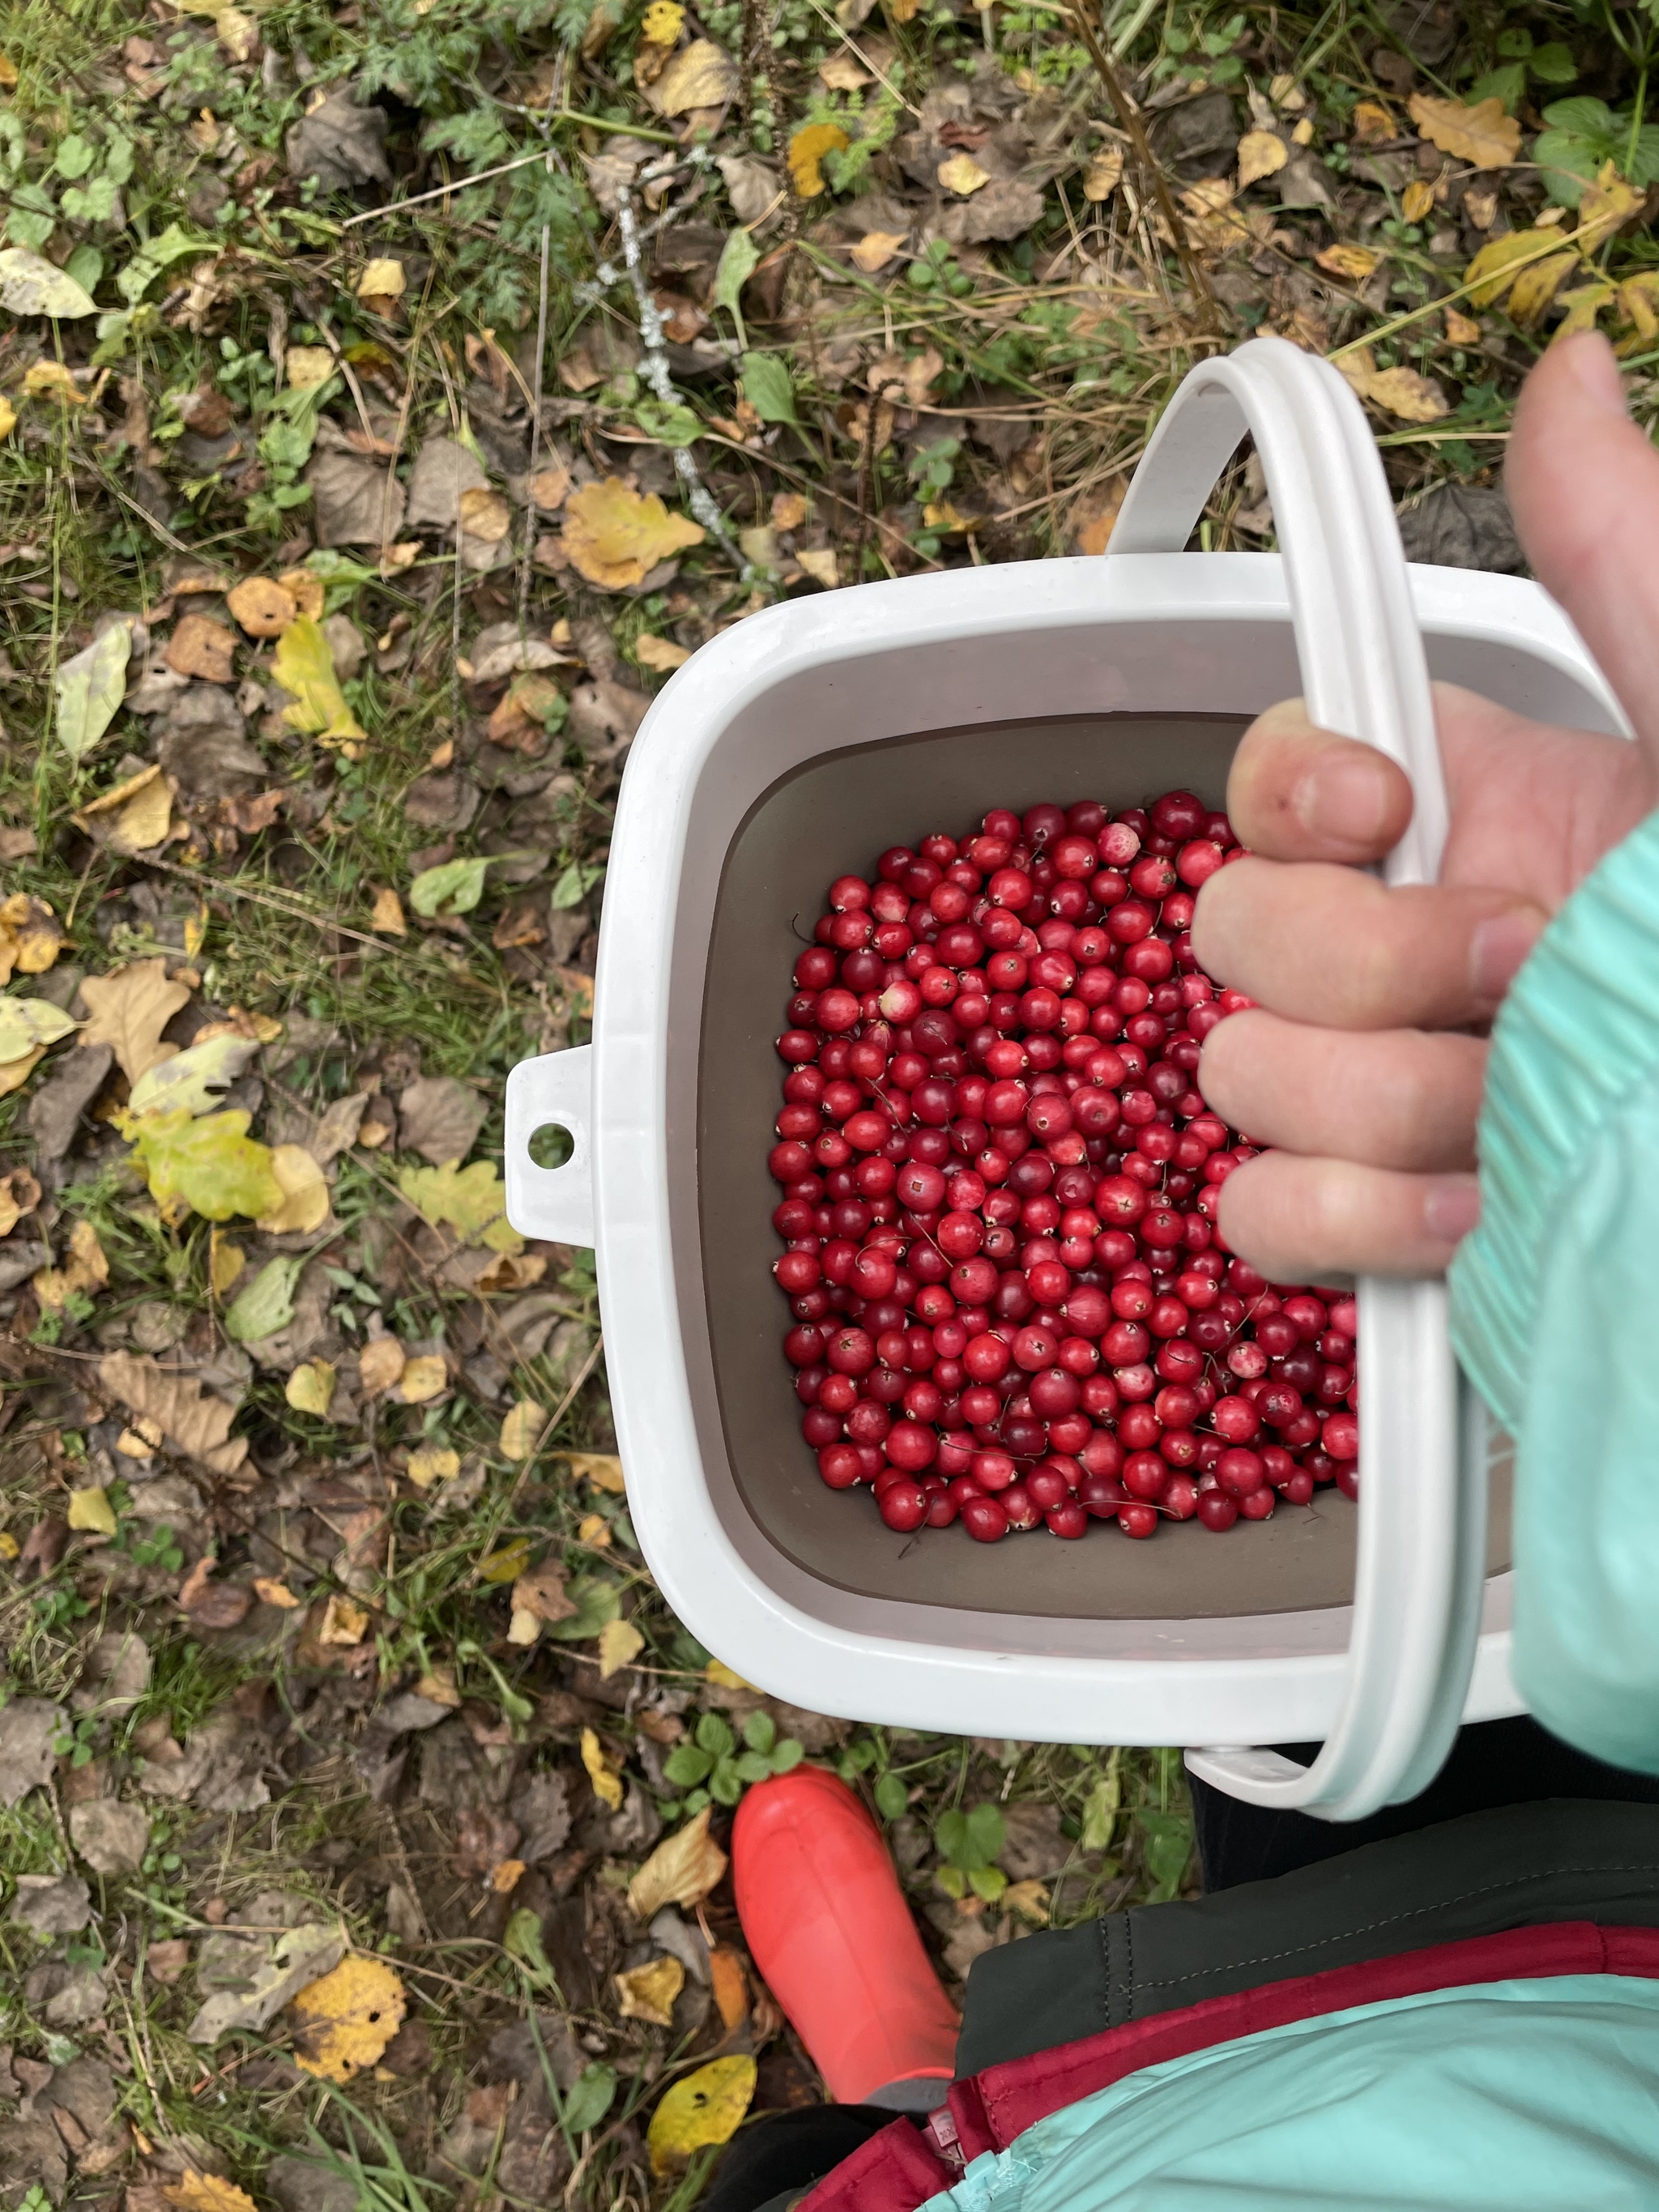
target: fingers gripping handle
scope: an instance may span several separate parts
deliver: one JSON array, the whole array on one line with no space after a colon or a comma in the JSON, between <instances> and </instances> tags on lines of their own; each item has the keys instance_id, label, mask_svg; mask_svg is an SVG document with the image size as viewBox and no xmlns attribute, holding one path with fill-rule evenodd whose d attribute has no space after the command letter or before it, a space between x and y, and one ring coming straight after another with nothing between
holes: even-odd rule
<instances>
[{"instance_id":1,"label":"fingers gripping handle","mask_svg":"<svg viewBox=\"0 0 1659 2212\"><path fill-rule=\"evenodd\" d=\"M587 1247L594 1243L594 1213L592 1182L592 1048L586 1046L543 1055L518 1064L509 1073L506 1099L504 1166L507 1215L513 1227L524 1235ZM568 1158L556 1169L540 1167L529 1149L538 1131L550 1125L567 1131L573 1145Z\"/></svg>"},{"instance_id":2,"label":"fingers gripping handle","mask_svg":"<svg viewBox=\"0 0 1659 2212\"><path fill-rule=\"evenodd\" d=\"M1384 867L1390 884L1432 881L1445 839L1447 812L1427 672L1387 482L1364 413L1335 369L1282 341L1265 338L1193 370L1167 409L1134 479L1110 541L1110 555L1182 551L1222 470L1246 432L1254 436L1273 507L1307 708L1315 724L1376 745L1405 769L1414 791L1413 820ZM1359 1352L1365 1443L1352 1634L1343 1708L1316 1761L1306 1770L1270 1751L1220 1747L1188 1752L1191 1770L1245 1801L1350 1820L1422 1788L1439 1765L1461 1717L1480 1613L1485 1513L1483 1462L1459 1479L1457 1376L1448 1338L1444 1285L1368 1280L1361 1285Z\"/></svg>"}]
</instances>

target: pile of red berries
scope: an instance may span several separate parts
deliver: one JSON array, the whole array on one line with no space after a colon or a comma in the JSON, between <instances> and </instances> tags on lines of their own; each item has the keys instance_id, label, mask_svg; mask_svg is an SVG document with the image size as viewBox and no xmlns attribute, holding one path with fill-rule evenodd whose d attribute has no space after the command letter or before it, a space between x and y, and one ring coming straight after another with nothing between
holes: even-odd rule
<instances>
[{"instance_id":1,"label":"pile of red berries","mask_svg":"<svg viewBox=\"0 0 1659 2212\"><path fill-rule=\"evenodd\" d=\"M1081 1537L1093 1515L1145 1539L1165 1516L1220 1530L1309 1500L1320 1483L1358 1492L1354 1302L1342 1291L1273 1286L1227 1248L1215 1222L1221 1183L1255 1149L1209 1110L1195 1084L1203 1037L1249 999L1214 987L1194 961L1189 930L1198 888L1240 850L1226 817L1178 790L1115 816L1094 802L993 811L963 841L939 833L881 854L872 879L839 878L795 971L779 1054L788 1067L769 1170L785 1194L772 1219L787 1248L774 1267L794 1319L783 1343L823 1480L836 1489L868 1483L889 1528L963 1526L982 1542L1042 1523L1060 1537Z\"/></svg>"}]
</instances>

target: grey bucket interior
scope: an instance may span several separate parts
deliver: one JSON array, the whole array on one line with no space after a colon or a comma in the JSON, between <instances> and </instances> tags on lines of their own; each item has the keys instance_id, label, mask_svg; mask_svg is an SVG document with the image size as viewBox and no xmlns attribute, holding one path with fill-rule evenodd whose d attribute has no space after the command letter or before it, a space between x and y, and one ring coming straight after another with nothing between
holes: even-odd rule
<instances>
[{"instance_id":1,"label":"grey bucket interior","mask_svg":"<svg viewBox=\"0 0 1659 2212\"><path fill-rule=\"evenodd\" d=\"M697 1194L703 1289L722 1438L739 1499L766 1540L810 1577L861 1598L1028 1619L1164 1621L1304 1612L1352 1602L1356 1512L1332 1487L1304 1509L1279 1504L1270 1520L1214 1535L1196 1523L1164 1523L1151 1542L1128 1542L1104 1522L1073 1543L1036 1530L984 1547L957 1526L903 1536L885 1529L866 1492L833 1492L820 1480L781 1346L790 1316L769 1271L780 1247L769 1219L779 1194L765 1170L783 1071L773 1046L792 988L791 969L837 873L868 872L881 848L943 829L955 835L992 806L1093 799L1116 808L1184 786L1218 807L1244 716L1127 714L1000 723L905 735L821 755L778 778L748 809L726 852L712 927L702 1007L696 1107ZM1510 1564L1507 1460L1495 1463L1487 1571Z\"/></svg>"}]
</instances>

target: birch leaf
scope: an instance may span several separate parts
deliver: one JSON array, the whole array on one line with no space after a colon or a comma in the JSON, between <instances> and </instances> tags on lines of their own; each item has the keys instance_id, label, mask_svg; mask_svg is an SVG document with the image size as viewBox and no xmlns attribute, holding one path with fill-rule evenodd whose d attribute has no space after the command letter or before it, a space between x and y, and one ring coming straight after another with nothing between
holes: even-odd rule
<instances>
[{"instance_id":1,"label":"birch leaf","mask_svg":"<svg viewBox=\"0 0 1659 2212\"><path fill-rule=\"evenodd\" d=\"M41 1047L53 1043L79 1026L72 1018L46 1000L8 997L0 998L0 1064L17 1060Z\"/></svg>"},{"instance_id":2,"label":"birch leaf","mask_svg":"<svg viewBox=\"0 0 1659 2212\"><path fill-rule=\"evenodd\" d=\"M362 744L366 736L345 701L335 668L332 649L317 621L302 614L279 636L272 670L276 682L292 696L292 703L283 710L283 720L292 728L318 736L323 744L346 747Z\"/></svg>"},{"instance_id":3,"label":"birch leaf","mask_svg":"<svg viewBox=\"0 0 1659 2212\"><path fill-rule=\"evenodd\" d=\"M756 2088L758 2065L752 2056L719 2057L672 2084L659 2100L647 2130L647 2145L653 2172L659 2175L684 2169L697 2149L728 2142L745 2117Z\"/></svg>"},{"instance_id":4,"label":"birch leaf","mask_svg":"<svg viewBox=\"0 0 1659 2212\"><path fill-rule=\"evenodd\" d=\"M1522 129L1519 121L1505 113L1501 100L1495 96L1470 106L1420 93L1413 94L1409 103L1410 112L1424 137L1444 152L1481 170L1498 169L1514 163L1518 155Z\"/></svg>"},{"instance_id":5,"label":"birch leaf","mask_svg":"<svg viewBox=\"0 0 1659 2212\"><path fill-rule=\"evenodd\" d=\"M125 698L132 625L118 622L111 625L98 639L58 668L55 681L57 708L55 724L58 741L77 765L101 738Z\"/></svg>"},{"instance_id":6,"label":"birch leaf","mask_svg":"<svg viewBox=\"0 0 1659 2212\"><path fill-rule=\"evenodd\" d=\"M88 977L82 985L82 994L92 1012L81 1037L84 1045L109 1044L130 1083L136 1084L153 1066L174 1054L179 1048L161 1042L161 1030L189 1000L191 992L183 982L167 980L166 957L158 957L130 963L102 977Z\"/></svg>"}]
</instances>

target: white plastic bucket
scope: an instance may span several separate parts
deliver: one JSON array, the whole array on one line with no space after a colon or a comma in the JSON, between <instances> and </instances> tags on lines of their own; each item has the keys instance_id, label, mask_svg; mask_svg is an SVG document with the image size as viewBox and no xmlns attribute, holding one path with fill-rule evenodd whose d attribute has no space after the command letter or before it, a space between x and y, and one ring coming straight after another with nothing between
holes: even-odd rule
<instances>
[{"instance_id":1,"label":"white plastic bucket","mask_svg":"<svg viewBox=\"0 0 1659 2212\"><path fill-rule=\"evenodd\" d=\"M865 871L878 848L1008 805L1090 797L1119 807L1179 783L1219 805L1237 736L1262 708L1300 691L1317 722L1379 744L1412 773L1418 813L1387 872L1394 882L1433 876L1445 822L1427 680L1452 680L1535 718L1626 735L1610 690L1560 611L1530 582L1404 564L1383 472L1362 412L1335 370L1279 340L1261 340L1188 375L1150 445L1105 556L923 576L772 608L721 635L672 677L635 739L619 801L605 897L592 1043L520 1064L508 1080L506 1165L508 1215L521 1231L595 1247L612 1401L635 1530L665 1598L697 1637L748 1679L799 1705L870 1722L1022 1740L1192 1745L1188 1764L1238 1796L1348 1820L1418 1792L1437 1769L1458 1723L1521 1711L1510 1676L1507 1512L1488 1510L1486 1442L1460 1395L1439 1285L1361 1284L1362 1504L1332 1495L1217 1538L1194 1522L1130 1545L1103 1524L1079 1544L1033 1536L981 1547L957 1527L907 1538L820 1481L780 1346L788 1316L770 1276L775 1193L765 1168L782 1072L773 1048L794 956L836 873ZM1283 554L1190 556L1182 550L1211 487L1246 430L1255 436ZM571 1133L572 1156L556 1170L533 1164L530 1141L548 1123ZM1312 1740L1325 1747L1309 1770L1250 1746Z\"/></svg>"}]
</instances>

